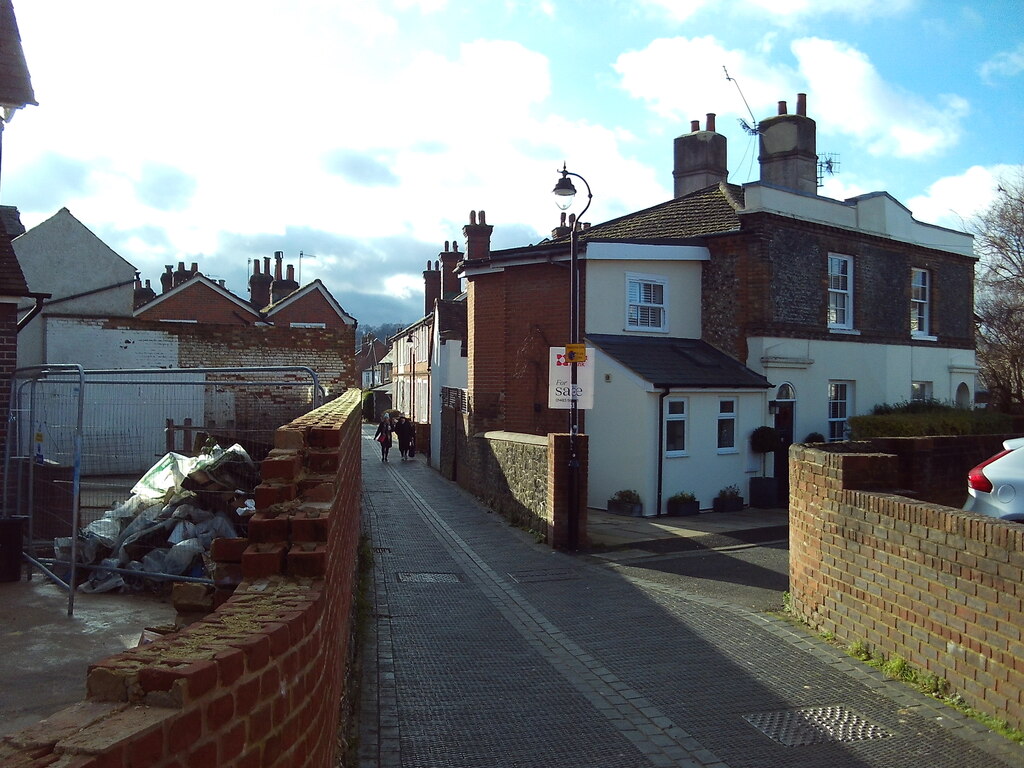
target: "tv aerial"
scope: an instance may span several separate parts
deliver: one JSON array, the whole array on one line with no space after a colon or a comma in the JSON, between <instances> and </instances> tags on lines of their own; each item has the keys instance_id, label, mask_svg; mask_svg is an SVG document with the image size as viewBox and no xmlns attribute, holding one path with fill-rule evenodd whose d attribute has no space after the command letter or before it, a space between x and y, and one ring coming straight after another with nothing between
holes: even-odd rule
<instances>
[{"instance_id":1,"label":"tv aerial","mask_svg":"<svg viewBox=\"0 0 1024 768\"><path fill-rule=\"evenodd\" d=\"M723 69L726 80L734 83L740 96L750 115L751 120L749 124L744 118L738 118L738 122L746 133L751 136L755 136L760 134L758 123L739 85L737 80L729 75L727 69L723 64Z\"/></svg>"},{"instance_id":2,"label":"tv aerial","mask_svg":"<svg viewBox=\"0 0 1024 768\"><path fill-rule=\"evenodd\" d=\"M818 155L817 166L817 188L823 186L825 176L834 176L839 172L840 166L839 155L836 153L822 153Z\"/></svg>"}]
</instances>

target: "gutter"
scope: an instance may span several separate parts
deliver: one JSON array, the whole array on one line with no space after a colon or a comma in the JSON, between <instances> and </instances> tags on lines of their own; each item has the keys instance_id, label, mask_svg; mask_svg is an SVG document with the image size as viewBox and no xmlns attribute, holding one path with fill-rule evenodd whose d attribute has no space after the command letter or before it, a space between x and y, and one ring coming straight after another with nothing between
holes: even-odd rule
<instances>
[{"instance_id":1,"label":"gutter","mask_svg":"<svg viewBox=\"0 0 1024 768\"><path fill-rule=\"evenodd\" d=\"M22 330L37 316L43 311L45 300L49 298L52 294L46 293L30 293L28 296L34 299L34 305L25 316L18 320L16 328L16 334Z\"/></svg>"}]
</instances>

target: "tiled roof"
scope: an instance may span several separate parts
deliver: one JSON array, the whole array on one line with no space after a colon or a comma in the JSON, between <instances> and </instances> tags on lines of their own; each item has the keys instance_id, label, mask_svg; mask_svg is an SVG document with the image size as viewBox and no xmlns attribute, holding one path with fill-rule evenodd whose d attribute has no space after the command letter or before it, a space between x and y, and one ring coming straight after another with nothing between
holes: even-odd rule
<instances>
[{"instance_id":1,"label":"tiled roof","mask_svg":"<svg viewBox=\"0 0 1024 768\"><path fill-rule=\"evenodd\" d=\"M7 234L7 227L24 229L17 214L17 210L13 208L13 221L17 221L17 228L12 223L12 217L9 211L5 210L4 215L0 215L0 259L0 295L9 296L27 296L31 295L21 267L11 242L13 235Z\"/></svg>"},{"instance_id":2,"label":"tiled roof","mask_svg":"<svg viewBox=\"0 0 1024 768\"><path fill-rule=\"evenodd\" d=\"M682 197L590 227L581 233L580 240L623 240L627 241L650 240L683 239L739 230L740 226L737 210L743 207L743 187L723 183L703 189ZM567 236L560 240L569 240Z\"/></svg>"},{"instance_id":3,"label":"tiled roof","mask_svg":"<svg viewBox=\"0 0 1024 768\"><path fill-rule=\"evenodd\" d=\"M16 108L30 104L37 105L34 95L11 0L0 0L0 104Z\"/></svg>"},{"instance_id":4,"label":"tiled roof","mask_svg":"<svg viewBox=\"0 0 1024 768\"><path fill-rule=\"evenodd\" d=\"M765 377L748 368L738 361L699 339L587 334L586 339L614 359L656 387L693 388L764 389L772 386Z\"/></svg>"}]
</instances>

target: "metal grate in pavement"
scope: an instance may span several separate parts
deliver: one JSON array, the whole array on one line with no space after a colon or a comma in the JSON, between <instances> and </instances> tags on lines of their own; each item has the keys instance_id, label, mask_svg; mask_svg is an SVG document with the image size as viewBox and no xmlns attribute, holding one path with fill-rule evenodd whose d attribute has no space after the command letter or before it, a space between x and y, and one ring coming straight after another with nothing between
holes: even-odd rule
<instances>
[{"instance_id":1,"label":"metal grate in pavement","mask_svg":"<svg viewBox=\"0 0 1024 768\"><path fill-rule=\"evenodd\" d=\"M517 583L529 583L549 581L568 580L575 580L580 578L579 573L565 569L542 569L540 570L533 570L513 572L509 572L508 576Z\"/></svg>"},{"instance_id":2,"label":"metal grate in pavement","mask_svg":"<svg viewBox=\"0 0 1024 768\"><path fill-rule=\"evenodd\" d=\"M770 738L786 746L800 746L828 742L849 742L890 737L891 733L842 706L833 706L818 708L758 713L745 715L744 719Z\"/></svg>"},{"instance_id":3,"label":"metal grate in pavement","mask_svg":"<svg viewBox=\"0 0 1024 768\"><path fill-rule=\"evenodd\" d=\"M455 573L405 572L398 572L397 577L399 582L424 583L458 583L462 580L460 575Z\"/></svg>"},{"instance_id":4,"label":"metal grate in pavement","mask_svg":"<svg viewBox=\"0 0 1024 768\"><path fill-rule=\"evenodd\" d=\"M373 553L390 553L391 549L389 547L377 546L373 548Z\"/></svg>"}]
</instances>

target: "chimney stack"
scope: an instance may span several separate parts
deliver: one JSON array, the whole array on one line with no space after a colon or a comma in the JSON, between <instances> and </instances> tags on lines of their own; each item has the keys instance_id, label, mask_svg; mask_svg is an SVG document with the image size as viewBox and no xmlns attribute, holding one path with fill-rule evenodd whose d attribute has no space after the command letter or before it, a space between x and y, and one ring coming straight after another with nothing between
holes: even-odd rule
<instances>
[{"instance_id":1,"label":"chimney stack","mask_svg":"<svg viewBox=\"0 0 1024 768\"><path fill-rule=\"evenodd\" d=\"M266 269L261 273L259 257L253 260L254 269L252 274L249 279L250 301L251 306L257 310L261 310L270 303L270 286L272 281L269 268L269 257L264 257Z\"/></svg>"},{"instance_id":2,"label":"chimney stack","mask_svg":"<svg viewBox=\"0 0 1024 768\"><path fill-rule=\"evenodd\" d=\"M479 224L476 211L470 211L470 220L468 225L464 225L463 232L466 242L466 261L487 260L490 254L490 237L494 227L486 224L486 218L484 210L479 212Z\"/></svg>"},{"instance_id":3,"label":"chimney stack","mask_svg":"<svg viewBox=\"0 0 1024 768\"><path fill-rule=\"evenodd\" d=\"M176 286L186 282L191 276L185 267L185 262L179 261L177 270L173 273L173 285Z\"/></svg>"},{"instance_id":4,"label":"chimney stack","mask_svg":"<svg viewBox=\"0 0 1024 768\"><path fill-rule=\"evenodd\" d=\"M428 260L426 264L426 268L423 272L424 286L424 316L429 315L434 309L435 303L441 296L441 274L438 260L433 262ZM448 241L445 241L444 249L447 253L449 246Z\"/></svg>"},{"instance_id":5,"label":"chimney stack","mask_svg":"<svg viewBox=\"0 0 1024 768\"><path fill-rule=\"evenodd\" d=\"M294 277L294 269L293 265L288 265L286 271L283 268L283 252L278 250L275 254L275 275L273 281L270 286L271 302L276 303L280 301L299 288L298 284ZM283 273L288 276L283 277Z\"/></svg>"},{"instance_id":6,"label":"chimney stack","mask_svg":"<svg viewBox=\"0 0 1024 768\"><path fill-rule=\"evenodd\" d=\"M679 198L724 181L728 178L727 153L727 141L725 136L717 133L715 129L715 113L707 113L706 131L699 130L699 121L691 121L691 132L676 138L674 144L674 197Z\"/></svg>"},{"instance_id":7,"label":"chimney stack","mask_svg":"<svg viewBox=\"0 0 1024 768\"><path fill-rule=\"evenodd\" d=\"M451 250L447 250L447 242L445 252L440 254L440 268L441 292L440 297L444 300L452 300L462 293L462 282L457 273L457 267L463 254L458 249L458 242L453 240L451 244Z\"/></svg>"},{"instance_id":8,"label":"chimney stack","mask_svg":"<svg viewBox=\"0 0 1024 768\"><path fill-rule=\"evenodd\" d=\"M162 291L162 293L167 293L173 286L173 265L165 265L165 272L160 276Z\"/></svg>"},{"instance_id":9,"label":"chimney stack","mask_svg":"<svg viewBox=\"0 0 1024 768\"><path fill-rule=\"evenodd\" d=\"M563 211L560 214L560 224L554 228L551 233L552 239L560 239L568 236L571 234L571 230L567 223L567 212Z\"/></svg>"},{"instance_id":10,"label":"chimney stack","mask_svg":"<svg viewBox=\"0 0 1024 768\"><path fill-rule=\"evenodd\" d=\"M767 184L805 194L817 195L816 123L806 116L806 93L797 95L796 114L788 114L786 101L779 101L779 114L760 122L759 131L761 182Z\"/></svg>"}]
</instances>

